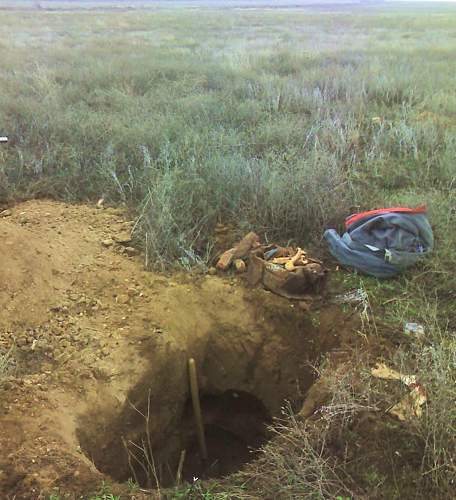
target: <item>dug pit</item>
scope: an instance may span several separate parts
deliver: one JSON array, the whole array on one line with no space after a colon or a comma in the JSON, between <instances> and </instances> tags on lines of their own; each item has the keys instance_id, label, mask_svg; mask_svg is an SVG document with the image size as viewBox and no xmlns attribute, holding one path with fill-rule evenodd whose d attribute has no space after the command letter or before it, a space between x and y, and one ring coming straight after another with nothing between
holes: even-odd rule
<instances>
[{"instance_id":1,"label":"dug pit","mask_svg":"<svg viewBox=\"0 0 456 500\"><path fill-rule=\"evenodd\" d=\"M299 310L282 299L272 298L269 303L265 302L257 312L255 324L247 329L242 321L213 325L209 332L203 336L156 343L146 353L150 361L150 369L135 383L122 403L94 407L79 418L78 439L84 452L93 462L99 471L122 483L133 477L142 487L171 486L176 483L180 461L183 457L182 479L190 482L195 478L223 477L237 470L254 458L259 449L270 437L268 427L274 418L279 417L285 401L298 409L315 377L313 366L322 354L337 343L336 325L332 311L312 314ZM208 460L203 460L198 444L190 394L187 367L190 356L196 359L200 389L200 399L208 451Z\"/></svg>"},{"instance_id":2,"label":"dug pit","mask_svg":"<svg viewBox=\"0 0 456 500\"><path fill-rule=\"evenodd\" d=\"M285 400L298 409L314 379L314 369L323 353L354 335L350 318L318 298L308 313L298 301L291 301L259 288L249 289L237 275L218 276L183 273L157 274L144 271L141 258L127 256L114 245L106 247L101 242L124 233L131 224L117 209L100 209L84 205L68 205L46 200L33 200L14 207L11 216L1 220L0 248L5 260L0 278L8 285L0 293L0 351L13 354L8 359L10 371L0 388L2 402L0 414L0 498L12 497L35 500L39 494L90 498L103 481L122 482L133 476L145 486L174 484L182 450L186 450L181 481L201 477L225 476L255 457L255 451L269 438L267 425L280 414ZM209 459L201 463L190 399L188 368L189 357L196 360ZM120 484L111 485L119 491L125 490Z\"/></svg>"}]
</instances>

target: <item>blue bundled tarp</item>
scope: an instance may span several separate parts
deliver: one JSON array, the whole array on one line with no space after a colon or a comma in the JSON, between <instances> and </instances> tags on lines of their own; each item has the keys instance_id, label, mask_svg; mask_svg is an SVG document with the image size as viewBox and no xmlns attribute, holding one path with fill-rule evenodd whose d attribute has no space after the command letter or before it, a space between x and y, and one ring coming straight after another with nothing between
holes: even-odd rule
<instances>
[{"instance_id":1,"label":"blue bundled tarp","mask_svg":"<svg viewBox=\"0 0 456 500\"><path fill-rule=\"evenodd\" d=\"M373 210L351 216L345 220L346 230L342 237L333 229L325 230L324 237L328 243L331 254L343 265L352 267L364 273L381 278L389 278L401 272L412 265L432 251L434 243L432 229L426 216L426 207L410 208L399 207L395 208Z\"/></svg>"}]
</instances>

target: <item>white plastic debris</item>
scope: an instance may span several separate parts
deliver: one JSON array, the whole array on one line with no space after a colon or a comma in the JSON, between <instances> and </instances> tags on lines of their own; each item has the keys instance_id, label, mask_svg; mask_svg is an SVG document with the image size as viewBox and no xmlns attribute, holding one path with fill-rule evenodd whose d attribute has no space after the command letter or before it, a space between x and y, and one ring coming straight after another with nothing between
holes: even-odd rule
<instances>
[{"instance_id":1,"label":"white plastic debris","mask_svg":"<svg viewBox=\"0 0 456 500\"><path fill-rule=\"evenodd\" d=\"M425 334L423 326L417 323L413 323L409 322L411 323L406 323L404 327L404 332L406 335L413 336L417 338L424 338L424 334Z\"/></svg>"}]
</instances>

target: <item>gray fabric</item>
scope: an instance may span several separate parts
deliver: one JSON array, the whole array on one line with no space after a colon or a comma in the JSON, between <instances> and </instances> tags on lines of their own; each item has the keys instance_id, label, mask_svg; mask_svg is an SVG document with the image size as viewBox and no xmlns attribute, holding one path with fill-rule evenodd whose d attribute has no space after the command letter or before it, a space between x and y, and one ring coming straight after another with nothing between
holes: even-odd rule
<instances>
[{"instance_id":1,"label":"gray fabric","mask_svg":"<svg viewBox=\"0 0 456 500\"><path fill-rule=\"evenodd\" d=\"M412 265L432 251L434 242L432 230L425 214L419 213L388 212L386 213L367 216L352 224L341 238L334 229L326 230L324 236L328 243L331 254L342 264L353 267L362 272L381 278L392 277Z\"/></svg>"}]
</instances>

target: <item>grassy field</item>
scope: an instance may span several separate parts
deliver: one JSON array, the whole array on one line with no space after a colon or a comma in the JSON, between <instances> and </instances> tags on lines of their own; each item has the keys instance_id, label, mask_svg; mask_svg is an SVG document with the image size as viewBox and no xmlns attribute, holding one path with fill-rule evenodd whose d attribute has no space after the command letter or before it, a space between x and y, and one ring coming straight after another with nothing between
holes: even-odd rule
<instances>
[{"instance_id":1,"label":"grassy field","mask_svg":"<svg viewBox=\"0 0 456 500\"><path fill-rule=\"evenodd\" d=\"M269 239L292 240L305 245L321 246L322 230L338 226L353 207L370 208L393 204L426 204L436 237L436 250L431 259L404 276L386 283L347 274L345 286L363 287L369 295L371 319L361 334L378 342L383 334L396 345L387 362L417 375L430 394L424 417L415 423L395 426L385 418L375 425L385 425L398 449L373 457L361 446L361 455L346 461L342 452L337 458L320 438L323 434L329 440L335 427L347 433L342 441L347 448L356 447L356 431L352 419L338 413L325 433L303 441L303 428L293 420L268 452L261 469L223 486L225 493L213 493L213 498L329 498L332 495L355 493L369 498L415 498L424 494L431 498L451 498L455 477L456 375L454 326L456 220L456 10L450 6L411 10L400 6L339 12L309 10L161 10L156 12L3 12L0 20L0 135L9 135L12 144L0 150L0 202L29 197L54 197L71 201L106 199L107 203L125 203L138 217L136 240L145 246L152 266L161 269L171 265L205 266L212 258L213 230L216 222L233 223L241 233L251 228ZM385 384L363 389L351 385L356 376L337 379L333 407L385 407L395 396ZM428 334L423 344L401 340L405 320L423 323ZM365 381L369 359L352 368ZM185 494L197 498L204 493L194 488ZM295 450L288 461L287 448ZM381 460L392 462L382 468Z\"/></svg>"}]
</instances>

